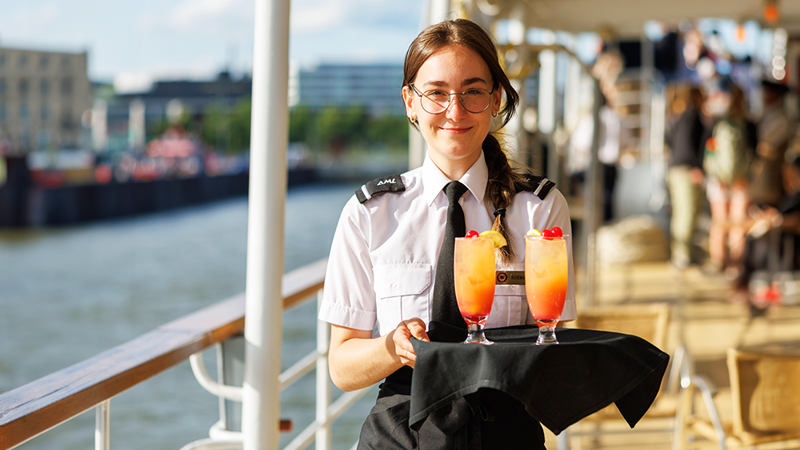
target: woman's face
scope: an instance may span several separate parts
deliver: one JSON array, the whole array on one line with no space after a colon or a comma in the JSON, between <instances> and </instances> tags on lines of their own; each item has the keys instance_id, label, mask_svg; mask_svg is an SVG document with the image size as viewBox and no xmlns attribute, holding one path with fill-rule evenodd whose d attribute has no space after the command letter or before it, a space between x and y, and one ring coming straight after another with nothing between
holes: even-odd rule
<instances>
[{"instance_id":1,"label":"woman's face","mask_svg":"<svg viewBox=\"0 0 800 450\"><path fill-rule=\"evenodd\" d=\"M501 90L497 89L492 95L490 105L485 111L478 113L471 113L465 110L457 96L453 96L447 110L439 114L430 114L421 107L420 98L413 90L406 86L403 91L407 114L412 119L417 118L420 131L428 146L429 155L434 163L448 176L455 175L457 180L477 159L480 155L482 144L490 129L493 114L500 110ZM413 83L417 90L422 93L435 89L443 90L452 94L459 93L471 88L479 88L491 92L493 81L488 66L478 54L470 48L460 45L450 45L439 50L430 56L419 69Z\"/></svg>"}]
</instances>

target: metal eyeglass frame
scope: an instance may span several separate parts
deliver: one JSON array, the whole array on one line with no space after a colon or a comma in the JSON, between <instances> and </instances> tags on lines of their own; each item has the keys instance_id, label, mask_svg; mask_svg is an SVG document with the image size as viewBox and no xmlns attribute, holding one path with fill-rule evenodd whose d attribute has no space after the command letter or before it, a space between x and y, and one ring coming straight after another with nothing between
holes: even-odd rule
<instances>
[{"instance_id":1,"label":"metal eyeglass frame","mask_svg":"<svg viewBox=\"0 0 800 450\"><path fill-rule=\"evenodd\" d=\"M442 111L435 113L427 110L421 102L422 109L426 112L430 114L436 115L444 113L451 105L453 96L457 96L464 110L473 114L477 114L486 111L491 105L491 94L493 94L494 90L490 91L485 91L485 89L479 88L471 88L467 90L477 89L486 92L490 95L489 101L483 109L479 111L472 111L466 108L462 97L466 91L459 93L453 93L447 92L449 100L442 110ZM419 92L412 82L407 85L420 97L424 97L433 102L439 104L425 94Z\"/></svg>"}]
</instances>

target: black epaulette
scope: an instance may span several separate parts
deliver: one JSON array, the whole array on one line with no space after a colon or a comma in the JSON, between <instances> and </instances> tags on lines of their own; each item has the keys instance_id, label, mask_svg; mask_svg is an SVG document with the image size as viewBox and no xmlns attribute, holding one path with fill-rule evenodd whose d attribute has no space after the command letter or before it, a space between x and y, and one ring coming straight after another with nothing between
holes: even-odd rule
<instances>
[{"instance_id":1,"label":"black epaulette","mask_svg":"<svg viewBox=\"0 0 800 450\"><path fill-rule=\"evenodd\" d=\"M405 190L405 186L402 179L401 174L386 176L374 179L368 182L355 191L355 194L358 200L362 204L377 194L388 192L401 192Z\"/></svg>"},{"instance_id":2,"label":"black epaulette","mask_svg":"<svg viewBox=\"0 0 800 450\"><path fill-rule=\"evenodd\" d=\"M517 191L527 191L532 192L542 200L544 200L550 191L555 187L555 183L542 176L529 174L525 176L525 181L521 183L517 183Z\"/></svg>"}]
</instances>

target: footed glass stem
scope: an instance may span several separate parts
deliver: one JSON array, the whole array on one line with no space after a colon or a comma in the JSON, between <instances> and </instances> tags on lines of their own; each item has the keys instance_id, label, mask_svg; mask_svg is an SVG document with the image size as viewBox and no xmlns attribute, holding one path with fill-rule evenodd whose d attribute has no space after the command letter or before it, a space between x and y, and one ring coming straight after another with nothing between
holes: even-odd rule
<instances>
[{"instance_id":1,"label":"footed glass stem","mask_svg":"<svg viewBox=\"0 0 800 450\"><path fill-rule=\"evenodd\" d=\"M537 340L536 345L542 345L557 344L559 343L556 337L555 330L558 321L556 320L554 321L537 321L539 331Z\"/></svg>"},{"instance_id":2,"label":"footed glass stem","mask_svg":"<svg viewBox=\"0 0 800 450\"><path fill-rule=\"evenodd\" d=\"M494 343L486 338L484 332L484 328L485 318L480 321L473 321L466 319L468 327L468 335L464 343L469 344L494 345Z\"/></svg>"}]
</instances>

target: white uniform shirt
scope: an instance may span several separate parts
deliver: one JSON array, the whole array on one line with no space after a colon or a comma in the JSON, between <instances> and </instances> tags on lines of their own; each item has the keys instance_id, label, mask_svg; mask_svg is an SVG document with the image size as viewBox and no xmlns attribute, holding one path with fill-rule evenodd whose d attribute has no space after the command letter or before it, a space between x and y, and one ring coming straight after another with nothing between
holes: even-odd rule
<instances>
[{"instance_id":1,"label":"white uniform shirt","mask_svg":"<svg viewBox=\"0 0 800 450\"><path fill-rule=\"evenodd\" d=\"M320 319L340 326L362 330L374 330L377 323L379 335L383 335L395 329L401 321L417 317L428 324L431 317L433 287L438 256L444 234L448 201L442 188L450 181L427 156L423 166L401 175L406 191L378 194L361 205L354 195L344 207L334 237L327 269L323 301L319 314ZM505 215L517 259L513 264L503 265L498 261L498 270L524 271L525 233L531 228L543 229L560 226L565 234L571 234L569 210L563 195L553 188L542 202L533 192L519 192ZM467 230L485 231L491 229L494 209L486 193L488 171L483 154L459 181L469 188L459 201L464 211ZM486 326L491 328L534 323L527 306L524 285L497 285L494 302ZM572 320L576 318L573 260L571 239L568 239L569 267L569 285L562 320Z\"/></svg>"}]
</instances>

